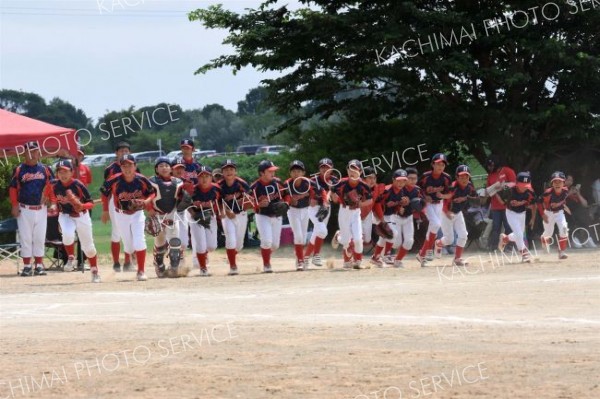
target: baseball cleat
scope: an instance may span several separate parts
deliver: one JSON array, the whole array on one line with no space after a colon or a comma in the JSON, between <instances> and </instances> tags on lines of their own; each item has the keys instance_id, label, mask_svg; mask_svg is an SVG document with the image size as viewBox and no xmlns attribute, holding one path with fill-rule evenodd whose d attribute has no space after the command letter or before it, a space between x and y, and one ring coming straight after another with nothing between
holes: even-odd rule
<instances>
[{"instance_id":1,"label":"baseball cleat","mask_svg":"<svg viewBox=\"0 0 600 399\"><path fill-rule=\"evenodd\" d=\"M69 257L67 261L63 267L63 271L66 272L71 272L75 270L74 265L73 267L74 261L74 257Z\"/></svg>"},{"instance_id":2,"label":"baseball cleat","mask_svg":"<svg viewBox=\"0 0 600 399\"><path fill-rule=\"evenodd\" d=\"M436 240L435 243L435 250L434 254L435 258L440 259L441 259L442 255L443 244L441 240Z\"/></svg>"},{"instance_id":3,"label":"baseball cleat","mask_svg":"<svg viewBox=\"0 0 600 399\"><path fill-rule=\"evenodd\" d=\"M238 269L237 267L231 267L228 273L229 277L230 276L238 275L239 274Z\"/></svg>"},{"instance_id":4,"label":"baseball cleat","mask_svg":"<svg viewBox=\"0 0 600 399\"><path fill-rule=\"evenodd\" d=\"M353 266L353 262L351 261L347 261L343 263L343 268L346 269L351 269Z\"/></svg>"},{"instance_id":5,"label":"baseball cleat","mask_svg":"<svg viewBox=\"0 0 600 399\"><path fill-rule=\"evenodd\" d=\"M32 267L28 266L25 266L20 274L20 276L26 277L27 276L32 276L33 274Z\"/></svg>"},{"instance_id":6,"label":"baseball cleat","mask_svg":"<svg viewBox=\"0 0 600 399\"><path fill-rule=\"evenodd\" d=\"M304 262L302 261L298 261L297 259L296 266L296 270L299 271L304 271Z\"/></svg>"},{"instance_id":7,"label":"baseball cleat","mask_svg":"<svg viewBox=\"0 0 600 399\"><path fill-rule=\"evenodd\" d=\"M402 260L395 260L393 267L396 268L404 268L404 266Z\"/></svg>"},{"instance_id":8,"label":"baseball cleat","mask_svg":"<svg viewBox=\"0 0 600 399\"><path fill-rule=\"evenodd\" d=\"M96 274L92 274L92 277L91 282L94 283L99 283L101 282L101 278L100 278L99 274L95 273Z\"/></svg>"},{"instance_id":9,"label":"baseball cleat","mask_svg":"<svg viewBox=\"0 0 600 399\"><path fill-rule=\"evenodd\" d=\"M565 252L561 251L559 251L559 259L562 260L567 259L568 257L568 256Z\"/></svg>"},{"instance_id":10,"label":"baseball cleat","mask_svg":"<svg viewBox=\"0 0 600 399\"><path fill-rule=\"evenodd\" d=\"M385 264L392 265L394 264L394 256L392 255L386 255L382 257L382 259Z\"/></svg>"},{"instance_id":11,"label":"baseball cleat","mask_svg":"<svg viewBox=\"0 0 600 399\"><path fill-rule=\"evenodd\" d=\"M269 265L264 265L263 272L266 273L272 273L273 271L271 266Z\"/></svg>"},{"instance_id":12,"label":"baseball cleat","mask_svg":"<svg viewBox=\"0 0 600 399\"><path fill-rule=\"evenodd\" d=\"M427 265L427 261L425 257L421 256L421 254L417 254L416 257L417 261L419 262L421 267L423 267Z\"/></svg>"},{"instance_id":13,"label":"baseball cleat","mask_svg":"<svg viewBox=\"0 0 600 399\"><path fill-rule=\"evenodd\" d=\"M339 246L340 245L339 240L340 231L338 229L332 238L331 245L334 250L337 250Z\"/></svg>"},{"instance_id":14,"label":"baseball cleat","mask_svg":"<svg viewBox=\"0 0 600 399\"><path fill-rule=\"evenodd\" d=\"M508 235L502 233L501 235L500 233L500 238L498 246L498 250L501 252L503 252L506 246L509 242L509 240Z\"/></svg>"},{"instance_id":15,"label":"baseball cleat","mask_svg":"<svg viewBox=\"0 0 600 399\"><path fill-rule=\"evenodd\" d=\"M320 254L315 254L312 259L312 263L314 266L321 267L323 266L322 260L320 256ZM308 264L307 260L306 262L305 260L305 264Z\"/></svg>"},{"instance_id":16,"label":"baseball cleat","mask_svg":"<svg viewBox=\"0 0 600 399\"><path fill-rule=\"evenodd\" d=\"M356 260L352 262L351 263L353 268L356 269L361 269L361 265L362 261L360 260Z\"/></svg>"},{"instance_id":17,"label":"baseball cleat","mask_svg":"<svg viewBox=\"0 0 600 399\"><path fill-rule=\"evenodd\" d=\"M199 274L199 276L204 277L209 277L210 275L210 274L206 268L201 268Z\"/></svg>"},{"instance_id":18,"label":"baseball cleat","mask_svg":"<svg viewBox=\"0 0 600 399\"><path fill-rule=\"evenodd\" d=\"M162 278L165 277L166 269L165 265L163 264L161 265L155 265L155 271L158 278Z\"/></svg>"},{"instance_id":19,"label":"baseball cleat","mask_svg":"<svg viewBox=\"0 0 600 399\"><path fill-rule=\"evenodd\" d=\"M525 263L531 263L532 261L531 257L529 253L523 253L522 256L522 262Z\"/></svg>"},{"instance_id":20,"label":"baseball cleat","mask_svg":"<svg viewBox=\"0 0 600 399\"><path fill-rule=\"evenodd\" d=\"M433 261L434 257L434 251L432 250L427 250L426 253L425 260L428 261Z\"/></svg>"},{"instance_id":21,"label":"baseball cleat","mask_svg":"<svg viewBox=\"0 0 600 399\"><path fill-rule=\"evenodd\" d=\"M136 277L137 281L146 281L147 279L147 277L143 271L138 271Z\"/></svg>"},{"instance_id":22,"label":"baseball cleat","mask_svg":"<svg viewBox=\"0 0 600 399\"><path fill-rule=\"evenodd\" d=\"M114 272L118 272L117 273L121 272L121 267L120 263L117 262L113 264L113 268Z\"/></svg>"},{"instance_id":23,"label":"baseball cleat","mask_svg":"<svg viewBox=\"0 0 600 399\"><path fill-rule=\"evenodd\" d=\"M383 268L384 266L380 256L376 258L374 257L373 256L370 260L370 263L374 265L379 268Z\"/></svg>"},{"instance_id":24,"label":"baseball cleat","mask_svg":"<svg viewBox=\"0 0 600 399\"><path fill-rule=\"evenodd\" d=\"M469 263L465 261L461 258L455 258L453 261L452 265L455 266L467 266L468 264Z\"/></svg>"},{"instance_id":25,"label":"baseball cleat","mask_svg":"<svg viewBox=\"0 0 600 399\"><path fill-rule=\"evenodd\" d=\"M129 272L133 271L131 262L128 262L123 264L123 272Z\"/></svg>"},{"instance_id":26,"label":"baseball cleat","mask_svg":"<svg viewBox=\"0 0 600 399\"><path fill-rule=\"evenodd\" d=\"M34 275L38 275L40 276L45 275L47 274L42 264L37 264L34 273Z\"/></svg>"}]
</instances>

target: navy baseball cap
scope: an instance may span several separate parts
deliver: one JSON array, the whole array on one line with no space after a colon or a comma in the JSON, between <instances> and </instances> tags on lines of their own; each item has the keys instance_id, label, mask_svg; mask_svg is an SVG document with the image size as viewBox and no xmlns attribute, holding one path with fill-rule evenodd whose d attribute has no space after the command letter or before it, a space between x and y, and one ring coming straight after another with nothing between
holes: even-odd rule
<instances>
[{"instance_id":1,"label":"navy baseball cap","mask_svg":"<svg viewBox=\"0 0 600 399\"><path fill-rule=\"evenodd\" d=\"M347 169L351 169L352 168L361 171L362 169L362 165L360 161L355 159L354 159L348 162Z\"/></svg>"},{"instance_id":2,"label":"navy baseball cap","mask_svg":"<svg viewBox=\"0 0 600 399\"><path fill-rule=\"evenodd\" d=\"M368 166L364 168L363 173L365 177L372 176L370 175L375 175L376 173L374 168L370 166Z\"/></svg>"},{"instance_id":3,"label":"navy baseball cap","mask_svg":"<svg viewBox=\"0 0 600 399\"><path fill-rule=\"evenodd\" d=\"M231 159L227 159L223 161L221 165L221 169L223 169L227 167L232 167L237 169L237 166L234 160Z\"/></svg>"},{"instance_id":4,"label":"navy baseball cap","mask_svg":"<svg viewBox=\"0 0 600 399\"><path fill-rule=\"evenodd\" d=\"M446 155L442 153L436 153L432 158L432 163L444 162L447 166L447 164L448 163Z\"/></svg>"},{"instance_id":5,"label":"navy baseball cap","mask_svg":"<svg viewBox=\"0 0 600 399\"><path fill-rule=\"evenodd\" d=\"M68 170L73 171L73 165L71 161L67 159L62 159L64 160L61 160L57 163L56 168L57 170L64 169Z\"/></svg>"},{"instance_id":6,"label":"navy baseball cap","mask_svg":"<svg viewBox=\"0 0 600 399\"><path fill-rule=\"evenodd\" d=\"M551 182L553 182L555 180L560 180L564 182L566 179L565 175L564 173L560 171L555 171L557 172L552 173L551 178Z\"/></svg>"},{"instance_id":7,"label":"navy baseball cap","mask_svg":"<svg viewBox=\"0 0 600 399\"><path fill-rule=\"evenodd\" d=\"M121 165L125 163L130 163L134 164L136 163L135 158L132 154L126 154L119 159L119 162Z\"/></svg>"},{"instance_id":8,"label":"navy baseball cap","mask_svg":"<svg viewBox=\"0 0 600 399\"><path fill-rule=\"evenodd\" d=\"M300 169L304 171L305 171L305 166L303 162L299 160L295 160L290 163L289 170L295 169Z\"/></svg>"},{"instance_id":9,"label":"navy baseball cap","mask_svg":"<svg viewBox=\"0 0 600 399\"><path fill-rule=\"evenodd\" d=\"M180 143L180 147L188 146L189 147L194 148L194 141L191 139L182 139Z\"/></svg>"},{"instance_id":10,"label":"navy baseball cap","mask_svg":"<svg viewBox=\"0 0 600 399\"><path fill-rule=\"evenodd\" d=\"M183 158L179 157L177 158L176 158L172 161L171 165L173 168L178 167L185 167L185 161Z\"/></svg>"},{"instance_id":11,"label":"navy baseball cap","mask_svg":"<svg viewBox=\"0 0 600 399\"><path fill-rule=\"evenodd\" d=\"M331 159L327 158L324 158L319 161L319 167L324 166L328 166L332 168L333 168L333 162Z\"/></svg>"},{"instance_id":12,"label":"navy baseball cap","mask_svg":"<svg viewBox=\"0 0 600 399\"><path fill-rule=\"evenodd\" d=\"M24 148L27 149L39 149L39 147L38 143L34 141L30 141L30 142L25 143Z\"/></svg>"},{"instance_id":13,"label":"navy baseball cap","mask_svg":"<svg viewBox=\"0 0 600 399\"><path fill-rule=\"evenodd\" d=\"M399 169L395 171L393 175L394 180L406 180L408 179L406 170L402 169Z\"/></svg>"},{"instance_id":14,"label":"navy baseball cap","mask_svg":"<svg viewBox=\"0 0 600 399\"><path fill-rule=\"evenodd\" d=\"M118 142L115 148L115 151L117 151L122 148L126 148L130 149L130 144L124 141L120 141L122 142Z\"/></svg>"},{"instance_id":15,"label":"navy baseball cap","mask_svg":"<svg viewBox=\"0 0 600 399\"><path fill-rule=\"evenodd\" d=\"M466 165L459 165L456 170L456 175L459 176L465 174L471 176L470 170L468 166Z\"/></svg>"},{"instance_id":16,"label":"navy baseball cap","mask_svg":"<svg viewBox=\"0 0 600 399\"><path fill-rule=\"evenodd\" d=\"M156 159L155 164L155 170L157 166L162 163L166 163L170 166L171 165L170 160L166 157L160 157Z\"/></svg>"},{"instance_id":17,"label":"navy baseball cap","mask_svg":"<svg viewBox=\"0 0 600 399\"><path fill-rule=\"evenodd\" d=\"M212 168L208 166L201 166L198 172L198 176L202 175L203 174L208 174L212 176Z\"/></svg>"},{"instance_id":18,"label":"navy baseball cap","mask_svg":"<svg viewBox=\"0 0 600 399\"><path fill-rule=\"evenodd\" d=\"M264 160L259 163L258 168L259 173L264 172L268 170L271 171L275 171L279 169L279 168L274 165L272 161L268 160Z\"/></svg>"},{"instance_id":19,"label":"navy baseball cap","mask_svg":"<svg viewBox=\"0 0 600 399\"><path fill-rule=\"evenodd\" d=\"M519 172L517 176L517 186L525 187L527 188L531 187L531 177L530 172Z\"/></svg>"}]
</instances>

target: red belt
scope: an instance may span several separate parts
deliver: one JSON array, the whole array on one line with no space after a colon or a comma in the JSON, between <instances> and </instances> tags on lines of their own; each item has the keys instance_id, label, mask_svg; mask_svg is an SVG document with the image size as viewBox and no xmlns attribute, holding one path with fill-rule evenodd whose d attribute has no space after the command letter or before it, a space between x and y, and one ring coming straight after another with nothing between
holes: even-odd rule
<instances>
[{"instance_id":1,"label":"red belt","mask_svg":"<svg viewBox=\"0 0 600 399\"><path fill-rule=\"evenodd\" d=\"M42 205L29 205L21 204L20 202L19 206L22 208L32 210L40 210L42 209Z\"/></svg>"},{"instance_id":2,"label":"red belt","mask_svg":"<svg viewBox=\"0 0 600 399\"><path fill-rule=\"evenodd\" d=\"M128 215L132 215L139 211L137 211L123 210L119 208L115 208L115 210L116 212Z\"/></svg>"}]
</instances>

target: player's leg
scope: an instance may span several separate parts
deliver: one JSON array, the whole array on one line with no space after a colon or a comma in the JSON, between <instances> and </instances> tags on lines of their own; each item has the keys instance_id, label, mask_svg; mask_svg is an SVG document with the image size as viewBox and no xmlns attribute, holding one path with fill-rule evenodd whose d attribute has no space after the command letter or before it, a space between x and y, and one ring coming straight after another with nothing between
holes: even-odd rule
<instances>
[{"instance_id":1,"label":"player's leg","mask_svg":"<svg viewBox=\"0 0 600 399\"><path fill-rule=\"evenodd\" d=\"M565 251L567 247L568 243L568 226L564 212L565 211L560 211L555 214L555 222L557 226L558 230L559 259L567 259L568 257Z\"/></svg>"},{"instance_id":2,"label":"player's leg","mask_svg":"<svg viewBox=\"0 0 600 399\"><path fill-rule=\"evenodd\" d=\"M338 240L343 249L343 262L344 260L343 268L351 268L353 255L350 250L351 234L351 226L352 220L351 211L346 207L342 206L339 210L338 217L339 235Z\"/></svg>"},{"instance_id":3,"label":"player's leg","mask_svg":"<svg viewBox=\"0 0 600 399\"><path fill-rule=\"evenodd\" d=\"M118 230L119 226L117 221L115 207L112 195L109 199L109 216L111 224L111 253L113 261L113 267L114 271L119 272L121 271L121 266L119 260L120 253L121 247L120 243L121 239L121 235Z\"/></svg>"},{"instance_id":4,"label":"player's leg","mask_svg":"<svg viewBox=\"0 0 600 399\"><path fill-rule=\"evenodd\" d=\"M207 237L207 252L212 252L216 250L218 245L218 224L216 216L211 217L210 229L205 229Z\"/></svg>"},{"instance_id":5,"label":"player's leg","mask_svg":"<svg viewBox=\"0 0 600 399\"><path fill-rule=\"evenodd\" d=\"M75 235L77 228L77 224L74 218L64 213L60 213L58 217L58 221L62 236L62 242L68 257L67 263L64 265L63 270L66 272L72 272L75 268L75 263L74 249ZM80 238L80 246L81 244L81 240Z\"/></svg>"},{"instance_id":6,"label":"player's leg","mask_svg":"<svg viewBox=\"0 0 600 399\"><path fill-rule=\"evenodd\" d=\"M168 250L167 232L168 227L164 227L154 239L153 254L153 263L157 277L162 278L166 272L166 268L164 264L164 258Z\"/></svg>"},{"instance_id":7,"label":"player's leg","mask_svg":"<svg viewBox=\"0 0 600 399\"><path fill-rule=\"evenodd\" d=\"M309 219L308 214L308 208L305 208L301 209L301 233L303 237L303 240L301 257L304 263L304 267L305 271L309 266L309 263L304 261L305 244L306 246L307 244Z\"/></svg>"},{"instance_id":8,"label":"player's leg","mask_svg":"<svg viewBox=\"0 0 600 399\"><path fill-rule=\"evenodd\" d=\"M47 225L47 210L46 206L42 206L42 209L33 211L34 212L33 239L32 250L36 266L34 272L37 275L46 275L43 264L43 258L45 250L45 245Z\"/></svg>"},{"instance_id":9,"label":"player's leg","mask_svg":"<svg viewBox=\"0 0 600 399\"><path fill-rule=\"evenodd\" d=\"M399 229L399 234L402 238L402 243L398 250L395 260L394 266L399 267L403 267L402 261L406 255L410 250L414 244L414 228L413 217L411 214L409 217L403 218L398 217Z\"/></svg>"},{"instance_id":10,"label":"player's leg","mask_svg":"<svg viewBox=\"0 0 600 399\"><path fill-rule=\"evenodd\" d=\"M422 247L417 257L423 266L426 263L425 258L427 251L432 249L435 244L436 237L441 225L442 203L432 204L434 203L429 203L425 208L425 212L429 223L426 238Z\"/></svg>"},{"instance_id":11,"label":"player's leg","mask_svg":"<svg viewBox=\"0 0 600 399\"><path fill-rule=\"evenodd\" d=\"M542 222L544 231L541 236L542 247L545 247L547 252L550 253L550 248L554 241L552 236L554 231L555 221L555 214L551 211L545 210L544 213L547 218L547 222L544 221Z\"/></svg>"},{"instance_id":12,"label":"player's leg","mask_svg":"<svg viewBox=\"0 0 600 399\"><path fill-rule=\"evenodd\" d=\"M125 248L127 253L133 254L134 252L137 262L137 272L138 280L146 280L145 271L145 265L146 249L147 249L144 232L145 224L145 216L143 211L139 211L130 216L130 228L133 251L128 251L126 246Z\"/></svg>"},{"instance_id":13,"label":"player's leg","mask_svg":"<svg viewBox=\"0 0 600 399\"><path fill-rule=\"evenodd\" d=\"M373 216L373 212L369 212L365 218L361 220L363 235L363 244L366 245L371 245L372 241Z\"/></svg>"},{"instance_id":14,"label":"player's leg","mask_svg":"<svg viewBox=\"0 0 600 399\"><path fill-rule=\"evenodd\" d=\"M327 227L327 221L331 212L331 207L328 208L328 217L320 222L316 216L319 206L308 207L308 216L313 225L313 229L312 234L306 249L304 257L306 262L308 262L308 258L312 255L312 263L316 266L322 266L322 262L320 252L324 241L328 234Z\"/></svg>"},{"instance_id":15,"label":"player's leg","mask_svg":"<svg viewBox=\"0 0 600 399\"><path fill-rule=\"evenodd\" d=\"M90 270L92 274L92 282L96 283L100 282L99 272L97 264L97 251L93 240L92 221L89 212L84 214L80 214L80 217L75 219L76 229L79 240L79 243L90 264Z\"/></svg>"},{"instance_id":16,"label":"player's leg","mask_svg":"<svg viewBox=\"0 0 600 399\"><path fill-rule=\"evenodd\" d=\"M32 264L33 250L33 211L25 208L20 208L20 214L17 221L20 243L20 255L23 260L24 266L21 276L29 276L33 274Z\"/></svg>"},{"instance_id":17,"label":"player's leg","mask_svg":"<svg viewBox=\"0 0 600 399\"><path fill-rule=\"evenodd\" d=\"M350 226L351 230L351 238L354 243L353 255L354 261L353 266L355 269L359 269L361 265L362 261L363 243L363 236L362 225L360 215L360 209L356 209L351 212L351 222Z\"/></svg>"},{"instance_id":18,"label":"player's leg","mask_svg":"<svg viewBox=\"0 0 600 399\"><path fill-rule=\"evenodd\" d=\"M500 234L499 250L503 250L505 245L510 241L514 242L518 250L522 253L524 246L524 239L523 232L524 234L526 212L518 213L511 210L507 209L505 213L507 221L512 231L510 234Z\"/></svg>"},{"instance_id":19,"label":"player's leg","mask_svg":"<svg viewBox=\"0 0 600 399\"><path fill-rule=\"evenodd\" d=\"M206 263L207 257L207 243L208 233L204 227L197 223L190 223L190 230L192 243L192 247L195 249L194 255L198 260L200 271L200 276L209 276Z\"/></svg>"},{"instance_id":20,"label":"player's leg","mask_svg":"<svg viewBox=\"0 0 600 399\"><path fill-rule=\"evenodd\" d=\"M468 234L465 221L463 212L458 212L460 213L455 214L453 219L453 231L456 232L457 238L457 242L455 252L454 264L458 266L466 266L467 262L462 259L462 254L465 246L467 242Z\"/></svg>"},{"instance_id":21,"label":"player's leg","mask_svg":"<svg viewBox=\"0 0 600 399\"><path fill-rule=\"evenodd\" d=\"M283 218L281 217L272 217L274 218L270 218L272 235L272 248L271 246L272 251L276 251L280 246L281 234Z\"/></svg>"},{"instance_id":22,"label":"player's leg","mask_svg":"<svg viewBox=\"0 0 600 399\"><path fill-rule=\"evenodd\" d=\"M442 252L443 247L452 244L454 235L454 226L456 215L454 215L452 219L442 212L441 219L442 238L435 241L435 257L441 258Z\"/></svg>"},{"instance_id":23,"label":"player's leg","mask_svg":"<svg viewBox=\"0 0 600 399\"><path fill-rule=\"evenodd\" d=\"M273 242L273 234L271 221L271 217L263 215L257 214L255 216L255 220L260 239L261 256L263 261L263 271L266 273L272 273L271 262L271 257Z\"/></svg>"},{"instance_id":24,"label":"player's leg","mask_svg":"<svg viewBox=\"0 0 600 399\"><path fill-rule=\"evenodd\" d=\"M304 242L305 238L303 234L302 227L302 217L301 213L302 209L292 207L288 209L287 214L290 226L292 230L294 239L294 247L296 258L296 268L299 272L304 270Z\"/></svg>"}]
</instances>

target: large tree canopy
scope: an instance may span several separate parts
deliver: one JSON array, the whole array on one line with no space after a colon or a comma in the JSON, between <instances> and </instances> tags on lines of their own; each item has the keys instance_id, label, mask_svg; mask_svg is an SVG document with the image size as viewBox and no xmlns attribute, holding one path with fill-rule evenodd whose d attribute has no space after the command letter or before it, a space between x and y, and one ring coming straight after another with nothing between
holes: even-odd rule
<instances>
[{"instance_id":1,"label":"large tree canopy","mask_svg":"<svg viewBox=\"0 0 600 399\"><path fill-rule=\"evenodd\" d=\"M482 162L489 151L503 153L516 169L544 170L550 158L559 158L585 149L591 159L599 156L600 69L600 1L554 2L486 0L349 1L301 0L303 7L293 11L270 0L240 15L217 5L189 12L189 19L210 28L228 29L229 33L223 43L233 46L234 54L221 56L200 68L196 73L203 73L215 68L232 67L234 72L249 65L263 71L281 71L282 77L264 80L272 106L282 115L291 115L284 126L293 125L317 116L322 119L335 115L340 121L330 128L307 134L313 147L345 154L375 153L421 142L457 154L472 154Z\"/></svg>"}]
</instances>

